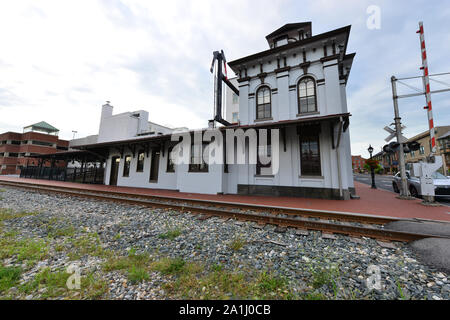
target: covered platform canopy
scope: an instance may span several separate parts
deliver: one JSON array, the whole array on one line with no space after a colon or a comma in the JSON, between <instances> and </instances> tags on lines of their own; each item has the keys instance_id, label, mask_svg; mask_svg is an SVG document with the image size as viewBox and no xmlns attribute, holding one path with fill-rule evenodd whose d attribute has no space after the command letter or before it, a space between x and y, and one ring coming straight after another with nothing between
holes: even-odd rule
<instances>
[{"instance_id":1,"label":"covered platform canopy","mask_svg":"<svg viewBox=\"0 0 450 320\"><path fill-rule=\"evenodd\" d=\"M85 152L90 152L93 154L107 158L109 153L109 148L116 149L120 154L122 158L125 151L125 147L129 148L132 152L134 158L136 151L144 149L148 157L150 149L156 147L160 147L163 151L166 144L176 144L178 141L171 141L172 134L166 134L162 135L143 136L130 139L120 140L75 146L75 148ZM248 129L283 129L287 127L297 127L315 125L323 122L327 122L334 126L339 123L343 123L342 131L345 132L349 124L350 113L342 113L329 115L308 117L298 119L273 122L260 123L248 125L241 125L237 124L228 126L219 127L218 129L224 131L227 129L243 129L244 131ZM198 130L190 130L186 132L192 133L199 131L205 131L209 129L200 129ZM284 140L284 135L282 130L282 136ZM332 135L334 131L332 130Z\"/></svg>"},{"instance_id":2,"label":"covered platform canopy","mask_svg":"<svg viewBox=\"0 0 450 320\"><path fill-rule=\"evenodd\" d=\"M99 162L104 161L106 157L89 151L79 150L73 150L69 151L58 152L50 154L31 155L27 157L43 160L43 161L48 160L52 161L53 160L71 161L88 162Z\"/></svg>"},{"instance_id":3,"label":"covered platform canopy","mask_svg":"<svg viewBox=\"0 0 450 320\"><path fill-rule=\"evenodd\" d=\"M151 148L159 147L164 150L163 146L167 143L170 143L172 134L145 136L138 137L131 139L120 140L105 142L83 145L79 145L73 148L76 148L83 152L91 153L102 157L107 158L109 154L109 149L112 148L117 150L120 154L122 159L125 151L125 147L129 148L133 152L133 158L138 151L144 149L148 158ZM176 142L172 142L175 144Z\"/></svg>"}]
</instances>

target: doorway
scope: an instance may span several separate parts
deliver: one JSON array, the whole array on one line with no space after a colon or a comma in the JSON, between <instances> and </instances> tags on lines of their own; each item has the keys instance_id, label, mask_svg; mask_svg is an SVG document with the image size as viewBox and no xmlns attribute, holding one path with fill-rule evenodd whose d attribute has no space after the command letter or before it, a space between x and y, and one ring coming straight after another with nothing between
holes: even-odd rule
<instances>
[{"instance_id":1,"label":"doorway","mask_svg":"<svg viewBox=\"0 0 450 320\"><path fill-rule=\"evenodd\" d=\"M151 184L152 183L156 183L158 180L159 167L160 157L160 151L158 150L152 150L151 157L150 179Z\"/></svg>"},{"instance_id":2,"label":"doorway","mask_svg":"<svg viewBox=\"0 0 450 320\"><path fill-rule=\"evenodd\" d=\"M111 164L110 183L110 185L117 185L118 176L120 160L120 157L112 157Z\"/></svg>"}]
</instances>

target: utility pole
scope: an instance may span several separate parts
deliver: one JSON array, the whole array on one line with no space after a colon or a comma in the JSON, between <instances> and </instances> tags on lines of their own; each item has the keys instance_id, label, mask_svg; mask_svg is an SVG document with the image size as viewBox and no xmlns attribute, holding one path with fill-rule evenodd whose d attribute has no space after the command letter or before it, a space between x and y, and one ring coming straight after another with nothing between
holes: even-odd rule
<instances>
[{"instance_id":1,"label":"utility pole","mask_svg":"<svg viewBox=\"0 0 450 320\"><path fill-rule=\"evenodd\" d=\"M395 76L391 76L391 81L393 98L394 110L394 117L396 132L397 141L399 144L399 163L401 178L401 182L400 198L409 199L407 184L406 173L404 153L403 146L403 140L401 137L401 119L399 115L398 104L398 100L396 84L396 80Z\"/></svg>"}]
</instances>

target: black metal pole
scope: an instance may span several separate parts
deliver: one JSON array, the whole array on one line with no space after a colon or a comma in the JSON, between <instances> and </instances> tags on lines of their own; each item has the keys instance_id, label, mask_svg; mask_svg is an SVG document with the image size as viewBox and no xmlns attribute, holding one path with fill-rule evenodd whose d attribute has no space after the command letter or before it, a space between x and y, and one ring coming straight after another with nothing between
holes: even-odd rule
<instances>
[{"instance_id":1,"label":"black metal pole","mask_svg":"<svg viewBox=\"0 0 450 320\"><path fill-rule=\"evenodd\" d=\"M377 189L376 185L375 184L375 174L374 169L372 164L371 167L371 178L372 182L371 187L373 189ZM372 151L370 154L370 158L372 161Z\"/></svg>"}]
</instances>

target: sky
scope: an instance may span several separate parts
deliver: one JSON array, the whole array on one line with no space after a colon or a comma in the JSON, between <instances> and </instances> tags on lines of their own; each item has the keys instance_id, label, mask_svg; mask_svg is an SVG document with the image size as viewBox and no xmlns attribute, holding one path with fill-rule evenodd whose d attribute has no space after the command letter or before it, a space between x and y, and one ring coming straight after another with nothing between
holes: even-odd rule
<instances>
[{"instance_id":1,"label":"sky","mask_svg":"<svg viewBox=\"0 0 450 320\"><path fill-rule=\"evenodd\" d=\"M446 1L404 1L320 0L304 1L284 0L180 1L94 0L48 0L32 1L0 1L0 132L11 131L21 132L24 126L44 120L60 129L60 139L71 139L75 129L77 138L97 133L102 103L109 100L117 113L142 109L148 111L150 121L173 127L204 128L213 115L213 78L209 71L213 51L223 49L229 61L268 49L265 36L286 23L311 21L314 35L348 25L352 25L347 52L356 54L347 87L348 108L351 115L350 130L353 155L368 156L367 147L371 144L378 152L385 143L384 138L389 134L382 129L393 122L393 107L390 77L394 74L397 78L421 75L419 36L416 32L420 20L424 24L430 74L450 72L450 3ZM428 129L424 96L400 100L399 104L405 136L410 137ZM450 92L432 95L435 126L450 125ZM373 12L366 9L374 5L380 9L379 29L368 28L367 21ZM431 82L431 90L450 88L450 75L444 75ZM416 92L403 84L398 84L399 94ZM403 82L421 90L421 79Z\"/></svg>"}]
</instances>

